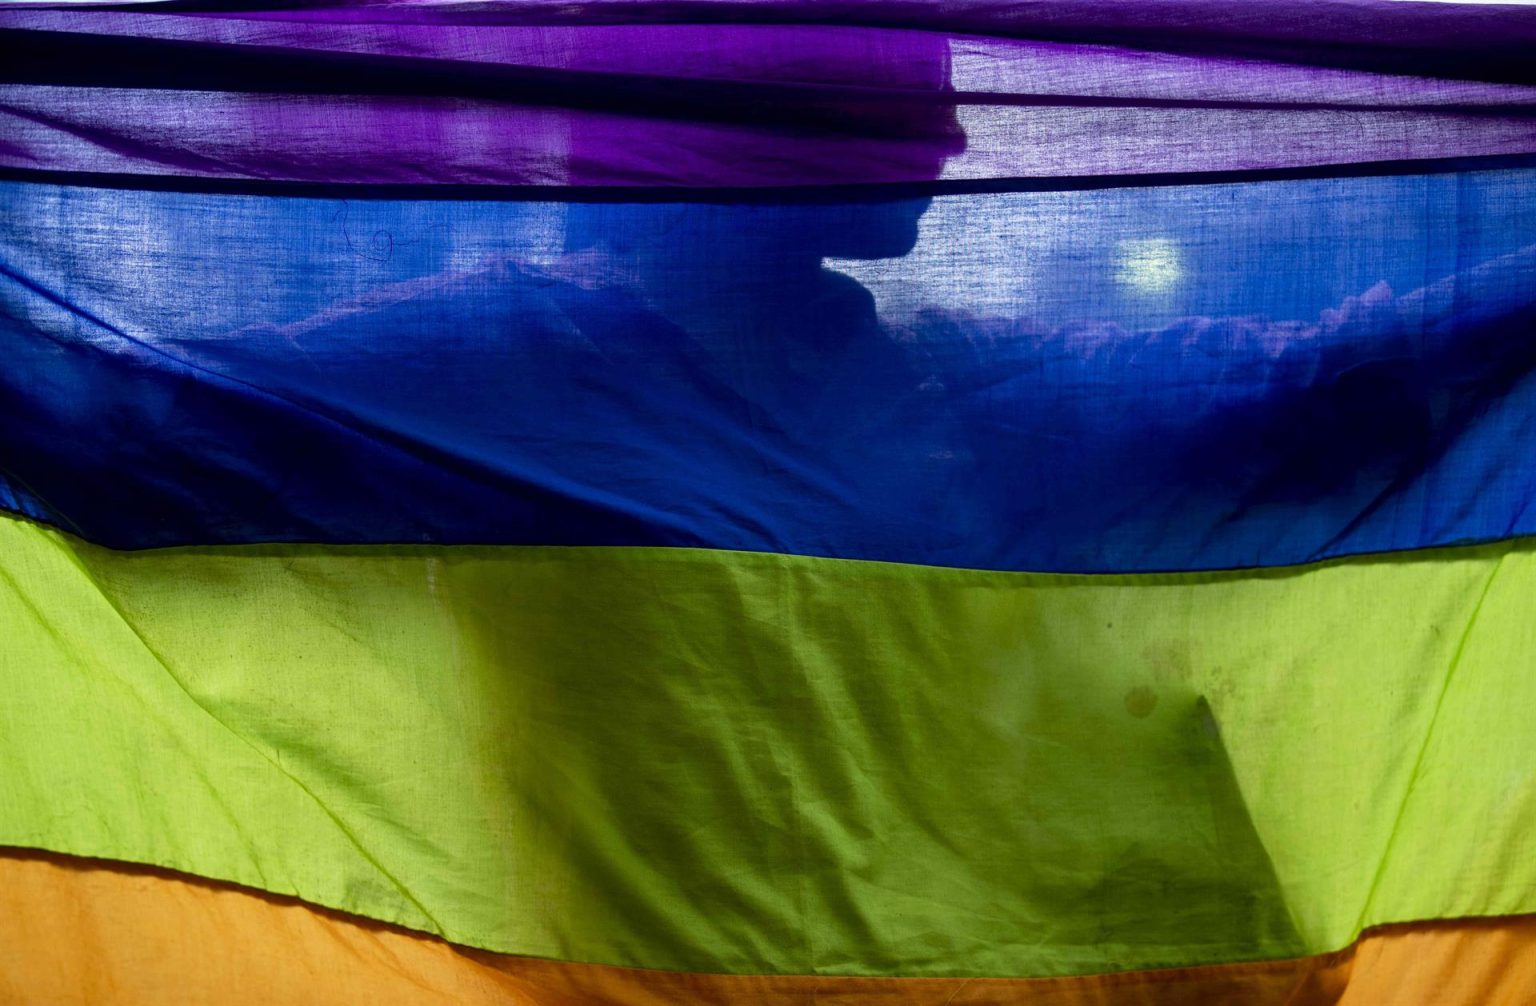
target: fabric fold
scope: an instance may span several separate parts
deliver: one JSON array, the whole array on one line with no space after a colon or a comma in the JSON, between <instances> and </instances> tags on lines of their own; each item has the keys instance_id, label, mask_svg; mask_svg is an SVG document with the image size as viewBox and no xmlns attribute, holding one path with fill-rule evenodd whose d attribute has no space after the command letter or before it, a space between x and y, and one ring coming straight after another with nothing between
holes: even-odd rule
<instances>
[{"instance_id":1,"label":"fabric fold","mask_svg":"<svg viewBox=\"0 0 1536 1006\"><path fill-rule=\"evenodd\" d=\"M1536 921L1532 916L1418 922L1374 929L1344 950L1316 957L1061 979L936 979L736 976L615 968L483 953L270 895L161 870L12 849L0 856L0 906L24 927L0 947L0 995L97 1006L137 1003L175 987L181 1003L325 1003L362 998L389 1006L810 1006L1282 1006L1369 1006L1388 1001L1405 1006L1515 1006L1536 977L1531 963Z\"/></svg>"},{"instance_id":2,"label":"fabric fold","mask_svg":"<svg viewBox=\"0 0 1536 1006\"><path fill-rule=\"evenodd\" d=\"M267 546L111 552L31 524L0 521L0 612L13 679L0 736L0 842L176 867L503 952L672 970L741 973L1041 977L1295 957L1340 949L1371 925L1415 919L1531 912L1532 863L1514 854L1534 811L1523 742L1534 703L1525 602L1536 568L1529 540L1243 573L1061 577L681 549Z\"/></svg>"}]
</instances>

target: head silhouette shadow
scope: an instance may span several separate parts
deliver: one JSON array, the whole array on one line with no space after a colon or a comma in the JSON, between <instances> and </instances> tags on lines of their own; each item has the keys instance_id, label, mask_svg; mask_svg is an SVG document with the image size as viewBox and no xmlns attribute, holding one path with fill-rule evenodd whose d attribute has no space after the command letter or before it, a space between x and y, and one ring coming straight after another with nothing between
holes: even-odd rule
<instances>
[{"instance_id":1,"label":"head silhouette shadow","mask_svg":"<svg viewBox=\"0 0 1536 1006\"><path fill-rule=\"evenodd\" d=\"M948 40L912 31L867 51L843 55L825 70L836 82L789 88L783 98L746 106L712 131L709 156L729 188L681 190L679 200L631 202L603 195L568 207L564 247L569 255L598 257L613 265L654 309L697 339L752 333L821 344L836 342L832 327L844 334L873 325L873 301L858 283L826 268L826 259L891 259L908 255L918 242L918 224L932 200L914 189L939 178L947 160L965 150L965 138L952 97ZM570 161L573 180L609 156L614 135L598 132L573 136Z\"/></svg>"}]
</instances>

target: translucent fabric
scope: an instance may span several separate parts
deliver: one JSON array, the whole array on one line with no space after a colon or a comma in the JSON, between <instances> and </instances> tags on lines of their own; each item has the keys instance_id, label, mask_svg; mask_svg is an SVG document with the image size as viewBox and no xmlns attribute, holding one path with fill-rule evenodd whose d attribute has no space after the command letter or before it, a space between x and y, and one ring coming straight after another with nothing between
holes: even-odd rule
<instances>
[{"instance_id":1,"label":"translucent fabric","mask_svg":"<svg viewBox=\"0 0 1536 1006\"><path fill-rule=\"evenodd\" d=\"M0 196L19 229L5 247L3 417L12 441L0 495L12 509L118 547L280 541L701 546L994 569L1101 572L1291 564L1339 555L1487 540L1535 530L1536 472L1522 462L1536 417L1536 346L1526 337L1536 305L1536 172L1524 169L1407 176L827 202L478 202L321 199L118 191L7 183Z\"/></svg>"},{"instance_id":2,"label":"translucent fabric","mask_svg":"<svg viewBox=\"0 0 1536 1006\"><path fill-rule=\"evenodd\" d=\"M0 841L6 906L59 911L0 947L0 997L185 999L177 969L206 960L242 995L262 954L302 1000L334 1001L339 982L387 1003L473 996L543 1006L577 1003L1285 1003L1497 1001L1533 970L1536 669L1536 8L1363 0L457 0L27 4L0 1ZM245 953L203 953L189 917Z\"/></svg>"},{"instance_id":3,"label":"translucent fabric","mask_svg":"<svg viewBox=\"0 0 1536 1006\"><path fill-rule=\"evenodd\" d=\"M172 2L125 10L0 8L0 37L12 43L0 105L0 168L156 179L177 186L255 181L319 184L530 186L710 188L945 183L970 188L1010 180L1057 187L1097 179L1240 171L1357 170L1414 161L1536 153L1536 43L1528 11L1366 0L1217 2L1213 0L849 2L818 0L563 3L561 2L310 4L253 10Z\"/></svg>"}]
</instances>

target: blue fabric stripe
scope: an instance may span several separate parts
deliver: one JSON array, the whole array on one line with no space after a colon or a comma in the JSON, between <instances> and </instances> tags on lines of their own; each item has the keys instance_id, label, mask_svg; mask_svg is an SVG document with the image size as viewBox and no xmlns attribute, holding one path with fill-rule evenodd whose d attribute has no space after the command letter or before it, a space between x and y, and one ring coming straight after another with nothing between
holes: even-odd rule
<instances>
[{"instance_id":1,"label":"blue fabric stripe","mask_svg":"<svg viewBox=\"0 0 1536 1006\"><path fill-rule=\"evenodd\" d=\"M0 506L118 548L267 541L495 543L698 546L981 568L1112 573L1273 565L1536 533L1536 384L1536 170L817 203L586 204L320 199L77 188L0 182L7 227L0 236Z\"/></svg>"}]
</instances>

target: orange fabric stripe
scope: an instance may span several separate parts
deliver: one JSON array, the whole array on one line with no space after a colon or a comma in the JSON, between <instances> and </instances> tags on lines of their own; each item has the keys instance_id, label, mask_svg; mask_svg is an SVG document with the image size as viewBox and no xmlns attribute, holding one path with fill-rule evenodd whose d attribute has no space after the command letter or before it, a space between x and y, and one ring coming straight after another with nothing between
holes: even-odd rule
<instances>
[{"instance_id":1,"label":"orange fabric stripe","mask_svg":"<svg viewBox=\"0 0 1536 1006\"><path fill-rule=\"evenodd\" d=\"M1190 1006L1276 1004L1287 1006L1416 1006L1523 1006L1536 988L1536 915L1395 925L1370 931L1351 948L1329 955L1291 960L1052 979L873 978L684 974L521 958L460 948L423 935L265 894L158 869L9 849L0 860L0 1002L119 1004L154 1002L245 1004L347 1003L554 1006L951 1006Z\"/></svg>"}]
</instances>

